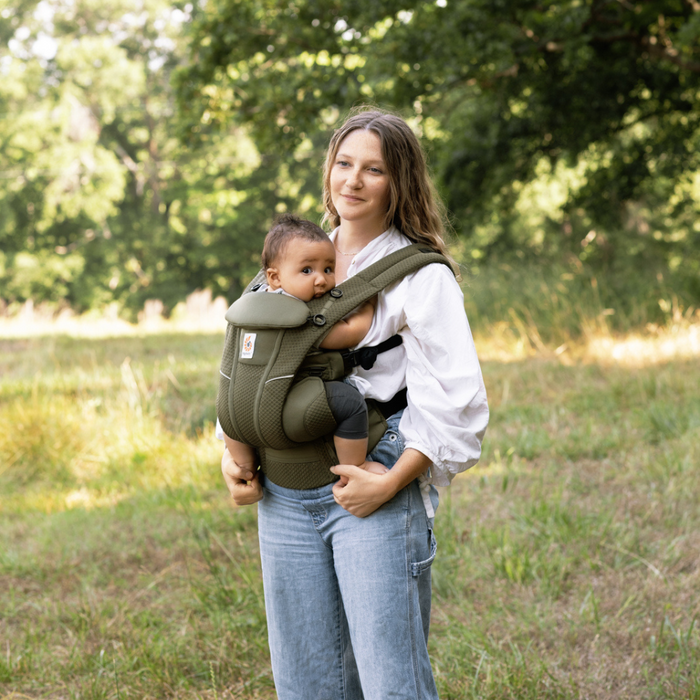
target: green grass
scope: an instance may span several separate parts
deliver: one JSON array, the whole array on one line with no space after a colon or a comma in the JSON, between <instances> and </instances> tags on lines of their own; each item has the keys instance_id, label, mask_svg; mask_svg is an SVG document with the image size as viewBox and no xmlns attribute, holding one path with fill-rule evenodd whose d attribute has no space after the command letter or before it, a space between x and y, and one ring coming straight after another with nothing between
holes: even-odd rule
<instances>
[{"instance_id":1,"label":"green grass","mask_svg":"<svg viewBox=\"0 0 700 700\"><path fill-rule=\"evenodd\" d=\"M616 332L633 332L648 325L663 326L672 321L697 318L698 296L697 276L691 270L682 267L674 272L637 261L619 260L602 269L583 264L575 255L568 262L545 260L525 262L502 256L497 260L471 264L458 249L457 258L466 263L465 288L465 303L470 321L474 327L507 326L512 333L539 348L546 344L560 345L604 329Z\"/></svg>"},{"instance_id":2,"label":"green grass","mask_svg":"<svg viewBox=\"0 0 700 700\"><path fill-rule=\"evenodd\" d=\"M61 337L0 342L0 698L273 698L257 547L255 508L232 508L219 478L219 446L211 430L221 336L164 335L82 341ZM481 464L443 490L437 518L438 556L433 567L434 601L430 650L442 699L700 699L700 479L700 368L696 360L632 369L611 365L562 363L552 354L519 361L482 363L493 414Z\"/></svg>"}]
</instances>

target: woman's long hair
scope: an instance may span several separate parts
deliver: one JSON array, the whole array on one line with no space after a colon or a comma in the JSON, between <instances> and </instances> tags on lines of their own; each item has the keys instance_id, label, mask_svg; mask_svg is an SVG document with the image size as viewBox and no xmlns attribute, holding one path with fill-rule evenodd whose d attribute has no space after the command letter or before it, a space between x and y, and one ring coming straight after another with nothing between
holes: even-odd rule
<instances>
[{"instance_id":1,"label":"woman's long hair","mask_svg":"<svg viewBox=\"0 0 700 700\"><path fill-rule=\"evenodd\" d=\"M396 115L372 108L363 108L350 116L331 138L324 167L323 186L323 200L325 209L324 222L335 228L340 225L340 217L331 199L330 182L331 171L340 145L344 138L354 130L363 129L376 133L380 139L383 158L388 170L390 185L390 202L385 221L385 230L392 225L413 242L424 244L454 262L447 249L445 239L448 226L444 207L436 192L428 171L426 160L418 139L405 121Z\"/></svg>"}]
</instances>

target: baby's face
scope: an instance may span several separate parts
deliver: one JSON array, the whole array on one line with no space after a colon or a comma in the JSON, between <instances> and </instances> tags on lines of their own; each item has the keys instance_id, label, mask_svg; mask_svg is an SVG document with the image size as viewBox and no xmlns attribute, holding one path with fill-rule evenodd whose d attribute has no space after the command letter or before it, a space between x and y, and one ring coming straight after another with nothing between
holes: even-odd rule
<instances>
[{"instance_id":1,"label":"baby's face","mask_svg":"<svg viewBox=\"0 0 700 700\"><path fill-rule=\"evenodd\" d=\"M320 297L335 286L335 250L331 241L310 242L301 238L293 238L288 244L273 267L268 268L267 273L268 283L273 290L281 288L289 294L305 301Z\"/></svg>"}]
</instances>

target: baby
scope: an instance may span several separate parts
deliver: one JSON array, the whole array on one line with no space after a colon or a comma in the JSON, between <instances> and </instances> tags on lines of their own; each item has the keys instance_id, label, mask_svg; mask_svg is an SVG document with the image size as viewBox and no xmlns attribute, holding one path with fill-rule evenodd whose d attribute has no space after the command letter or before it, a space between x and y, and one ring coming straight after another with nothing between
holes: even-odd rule
<instances>
[{"instance_id":1,"label":"baby","mask_svg":"<svg viewBox=\"0 0 700 700\"><path fill-rule=\"evenodd\" d=\"M258 290L289 295L306 302L319 297L335 287L335 249L327 234L317 225L290 214L285 214L278 219L266 236L262 254L262 266L266 273L267 285ZM324 382L329 407L337 424L334 434L334 444L340 464L351 464L376 473L384 473L388 469L379 463L366 461L368 442L368 428L367 409L363 398L355 388L341 381ZM361 341L370 329L377 298L364 304L333 326L322 342L320 348L337 350L353 347ZM257 466L256 456L252 447L225 436L226 446L237 464L255 473Z\"/></svg>"}]
</instances>

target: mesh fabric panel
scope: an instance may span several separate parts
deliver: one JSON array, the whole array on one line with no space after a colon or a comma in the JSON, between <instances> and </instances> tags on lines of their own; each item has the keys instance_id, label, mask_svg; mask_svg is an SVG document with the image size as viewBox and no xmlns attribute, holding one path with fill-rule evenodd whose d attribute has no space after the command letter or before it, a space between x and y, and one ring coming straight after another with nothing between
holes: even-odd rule
<instances>
[{"instance_id":1,"label":"mesh fabric panel","mask_svg":"<svg viewBox=\"0 0 700 700\"><path fill-rule=\"evenodd\" d=\"M235 331L231 326L228 326L226 332L223 355L220 365L219 385L216 404L217 408L217 414L223 430L228 436L237 439L230 417L228 396L234 356L236 352Z\"/></svg>"},{"instance_id":2,"label":"mesh fabric panel","mask_svg":"<svg viewBox=\"0 0 700 700\"><path fill-rule=\"evenodd\" d=\"M229 393L229 409L232 413L234 422L238 430L238 434L242 436L242 441L257 447L260 442L259 437L255 429L254 412L253 408L259 385L262 379L265 366L242 365L238 363L235 369Z\"/></svg>"},{"instance_id":3,"label":"mesh fabric panel","mask_svg":"<svg viewBox=\"0 0 700 700\"><path fill-rule=\"evenodd\" d=\"M282 406L301 363L312 348L318 345L334 324L362 303L386 287L427 264L434 263L449 264L443 256L418 245L411 245L387 256L339 285L343 293L339 298L329 294L306 303L320 324L308 323L301 327L283 331L277 353L266 366L235 363L237 349L235 343L236 333L227 333L222 368L227 361L232 371L221 370L233 379L230 383L222 377L217 400L217 413L224 429L227 433L225 420L232 429L235 423L237 439L259 447L262 470L273 482L283 487L299 489L314 488L333 482L337 478L327 470L338 462L331 441L328 437L305 444L314 446L314 456L302 463L294 460L294 443L285 436L282 424ZM309 407L308 420L335 423L327 403L316 406ZM288 462L278 455L273 458L266 454L265 447L281 450L289 449ZM250 286L264 280L260 273ZM228 420L227 411L233 412L233 421ZM221 397L225 389L227 401Z\"/></svg>"},{"instance_id":4,"label":"mesh fabric panel","mask_svg":"<svg viewBox=\"0 0 700 700\"><path fill-rule=\"evenodd\" d=\"M336 422L329 407L326 394L323 391L307 408L304 418L304 426L307 431L317 434L321 431L325 433L335 430Z\"/></svg>"}]
</instances>

